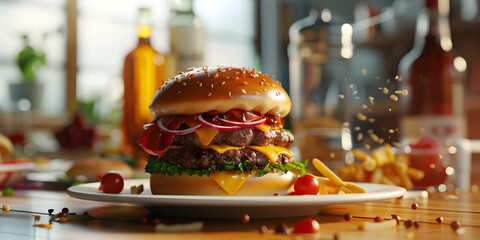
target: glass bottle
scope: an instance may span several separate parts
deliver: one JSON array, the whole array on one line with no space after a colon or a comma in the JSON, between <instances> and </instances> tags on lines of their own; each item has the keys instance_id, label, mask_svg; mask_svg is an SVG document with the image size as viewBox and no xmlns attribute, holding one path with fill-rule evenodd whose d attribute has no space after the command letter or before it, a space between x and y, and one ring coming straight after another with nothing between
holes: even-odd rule
<instances>
[{"instance_id":1,"label":"glass bottle","mask_svg":"<svg viewBox=\"0 0 480 240\"><path fill-rule=\"evenodd\" d=\"M466 158L462 159L451 150L454 145L466 136L466 123L464 113L464 73L467 67L464 58L455 55L451 38L448 15L449 11L449 0L425 0L425 6L418 17L417 22L415 40L413 49L402 58L399 64L400 81L402 90L407 90L406 101L403 105L403 115L400 120L400 133L404 152L408 155L410 167L422 170L425 174L425 178L413 182L416 187L438 186L440 191L445 184L450 184L453 179L451 175L457 179L454 183L457 187L464 188L469 182L469 164Z\"/></svg>"},{"instance_id":2,"label":"glass bottle","mask_svg":"<svg viewBox=\"0 0 480 240\"><path fill-rule=\"evenodd\" d=\"M181 0L169 22L170 33L171 55L169 58L170 64L169 74L173 75L180 71L185 71L191 67L199 67L203 66L204 46L204 30L202 21L193 13L193 0Z\"/></svg>"},{"instance_id":3,"label":"glass bottle","mask_svg":"<svg viewBox=\"0 0 480 240\"><path fill-rule=\"evenodd\" d=\"M465 127L464 106L463 102L464 94L464 72L466 68L466 64L463 58L456 56L453 51L448 16L448 1L440 0L425 0L425 7L418 18L414 46L412 50L401 59L399 66L401 85L402 89L406 89L408 93L404 106L400 129L402 140L415 141L424 136L430 136L441 142L454 138L463 138L466 132Z\"/></svg>"},{"instance_id":4,"label":"glass bottle","mask_svg":"<svg viewBox=\"0 0 480 240\"><path fill-rule=\"evenodd\" d=\"M123 72L124 90L124 99L122 129L124 137L123 145L124 147L123 151L130 154L133 154L137 161L139 167L145 163L148 155L137 143L138 138L143 131L143 125L152 122L154 119L149 108L150 103L157 89L161 87L165 78L165 57L151 47L150 40L152 30L150 16L150 8L139 8L137 35L139 40L137 47L127 55L125 59Z\"/></svg>"}]
</instances>

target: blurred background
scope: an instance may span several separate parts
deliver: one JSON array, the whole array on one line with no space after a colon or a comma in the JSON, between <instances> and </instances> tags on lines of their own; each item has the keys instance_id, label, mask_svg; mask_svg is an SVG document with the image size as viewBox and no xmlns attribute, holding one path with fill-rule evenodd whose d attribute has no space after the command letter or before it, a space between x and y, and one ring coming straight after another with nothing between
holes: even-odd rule
<instances>
[{"instance_id":1,"label":"blurred background","mask_svg":"<svg viewBox=\"0 0 480 240\"><path fill-rule=\"evenodd\" d=\"M136 150L127 148L121 138L129 132L121 127L123 118L141 110L124 108L124 100L131 89L125 89L125 82L134 80L127 77L128 55L136 50L144 38L155 52L156 80L166 78L193 66L236 66L252 68L274 76L290 94L293 104L292 112L286 121L296 136L296 144L292 150L302 159L315 157L332 160L334 168L353 161L349 151L356 148L366 151L389 144L407 153L404 148L413 142L405 143L400 128L403 116L410 113L404 90L414 91L411 86L402 86L401 62L419 39L419 16L427 7L423 1L411 0L371 0L367 1L339 0L316 1L312 0L176 0L135 1L123 0L0 0L0 132L8 137L16 146L17 154L75 159L94 154L129 156ZM426 63L425 68L437 70L455 67L462 90L448 99L461 109L451 114L460 116L458 134L437 139L442 145L455 146L455 139L480 139L480 80L480 17L478 0L458 0L435 7L445 19L438 21L448 25L440 29L442 39L451 38L449 52L453 51L457 57L454 65ZM474 165L480 159L474 155L466 160ZM82 136L79 141L68 140L73 136ZM139 119L138 127L150 121ZM469 143L469 156L473 145ZM141 29L150 25L146 32Z\"/></svg>"}]
</instances>

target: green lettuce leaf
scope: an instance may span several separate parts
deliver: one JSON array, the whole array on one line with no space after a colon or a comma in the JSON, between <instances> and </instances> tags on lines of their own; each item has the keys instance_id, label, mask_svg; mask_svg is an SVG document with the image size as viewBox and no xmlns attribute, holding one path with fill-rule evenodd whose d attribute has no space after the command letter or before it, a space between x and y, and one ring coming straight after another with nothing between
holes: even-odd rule
<instances>
[{"instance_id":1,"label":"green lettuce leaf","mask_svg":"<svg viewBox=\"0 0 480 240\"><path fill-rule=\"evenodd\" d=\"M308 160L300 161L302 162L295 161L286 164L276 163L270 163L262 169L261 169L256 166L252 166L246 159L237 165L231 162L224 162L224 168L220 169L217 169L216 166L212 166L206 169L200 169L202 170L185 168L179 164L173 164L159 160L149 158L146 165L145 170L147 173L154 174L160 174L173 176L176 174L181 175L185 173L190 176L195 175L202 176L204 175L209 176L211 171L236 170L240 175L244 172L248 172L252 174L256 173L258 177L264 176L266 174L270 172L287 172L292 170L297 171L299 175L303 175L307 173L307 164Z\"/></svg>"}]
</instances>

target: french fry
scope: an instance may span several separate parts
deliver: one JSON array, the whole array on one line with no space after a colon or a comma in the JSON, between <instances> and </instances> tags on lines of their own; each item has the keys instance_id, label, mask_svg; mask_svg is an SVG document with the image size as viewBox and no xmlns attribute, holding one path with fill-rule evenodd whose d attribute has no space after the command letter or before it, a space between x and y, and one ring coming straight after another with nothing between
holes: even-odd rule
<instances>
[{"instance_id":1,"label":"french fry","mask_svg":"<svg viewBox=\"0 0 480 240\"><path fill-rule=\"evenodd\" d=\"M365 161L365 160L368 155L368 153L359 149L353 149L352 151L353 155L361 161Z\"/></svg>"},{"instance_id":2,"label":"french fry","mask_svg":"<svg viewBox=\"0 0 480 240\"><path fill-rule=\"evenodd\" d=\"M383 170L380 168L378 168L374 170L371 176L370 181L372 183L380 183L381 178L382 180L383 174Z\"/></svg>"},{"instance_id":3,"label":"french fry","mask_svg":"<svg viewBox=\"0 0 480 240\"><path fill-rule=\"evenodd\" d=\"M361 166L359 166L356 168L355 175L355 181L361 182L365 181L365 176L366 178L365 172Z\"/></svg>"},{"instance_id":4,"label":"french fry","mask_svg":"<svg viewBox=\"0 0 480 240\"><path fill-rule=\"evenodd\" d=\"M392 150L392 146L390 144L386 143L387 144L384 144L385 151L388 158L391 163L395 162L395 156Z\"/></svg>"},{"instance_id":5,"label":"french fry","mask_svg":"<svg viewBox=\"0 0 480 240\"><path fill-rule=\"evenodd\" d=\"M358 230L362 230L366 231L371 230L379 230L384 229L393 228L397 225L397 221L394 219L392 220L388 220L381 222L369 222L365 221L359 222L357 226Z\"/></svg>"},{"instance_id":6,"label":"french fry","mask_svg":"<svg viewBox=\"0 0 480 240\"><path fill-rule=\"evenodd\" d=\"M383 176L381 177L379 182L383 184L390 185L396 185L394 182L387 177L385 176Z\"/></svg>"},{"instance_id":7,"label":"french fry","mask_svg":"<svg viewBox=\"0 0 480 240\"><path fill-rule=\"evenodd\" d=\"M329 194L327 189L325 185L326 184L319 184L319 194L321 195L325 195Z\"/></svg>"},{"instance_id":8,"label":"french fry","mask_svg":"<svg viewBox=\"0 0 480 240\"><path fill-rule=\"evenodd\" d=\"M344 186L345 186L345 183L334 173L319 160L316 158L313 159L313 164L318 171L323 175L333 182L333 183L339 187Z\"/></svg>"},{"instance_id":9,"label":"french fry","mask_svg":"<svg viewBox=\"0 0 480 240\"><path fill-rule=\"evenodd\" d=\"M346 188L347 188L353 192L354 193L367 193L366 189L365 189L362 187L352 183L346 182Z\"/></svg>"},{"instance_id":10,"label":"french fry","mask_svg":"<svg viewBox=\"0 0 480 240\"><path fill-rule=\"evenodd\" d=\"M387 156L386 152L380 149L375 149L377 150L373 150L370 154L371 157L376 161L377 167L381 167L385 164L389 162L388 156Z\"/></svg>"},{"instance_id":11,"label":"french fry","mask_svg":"<svg viewBox=\"0 0 480 240\"><path fill-rule=\"evenodd\" d=\"M413 179L418 181L419 180L423 179L423 178L425 174L423 171L413 168L410 168L410 166L407 170L408 175Z\"/></svg>"},{"instance_id":12,"label":"french fry","mask_svg":"<svg viewBox=\"0 0 480 240\"><path fill-rule=\"evenodd\" d=\"M371 172L375 170L377 166L377 164L375 160L371 157L367 155L365 159L362 164L364 169L369 172Z\"/></svg>"},{"instance_id":13,"label":"french fry","mask_svg":"<svg viewBox=\"0 0 480 240\"><path fill-rule=\"evenodd\" d=\"M353 193L353 191L352 191L346 187L344 186L343 186L339 188L339 191L343 191L344 193L349 194Z\"/></svg>"}]
</instances>

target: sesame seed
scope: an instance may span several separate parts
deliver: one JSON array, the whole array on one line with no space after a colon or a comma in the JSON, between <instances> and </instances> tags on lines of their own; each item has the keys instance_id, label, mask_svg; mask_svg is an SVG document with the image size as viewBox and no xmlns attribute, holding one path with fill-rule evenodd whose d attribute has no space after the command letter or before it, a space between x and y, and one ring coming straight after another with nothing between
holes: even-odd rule
<instances>
[{"instance_id":1,"label":"sesame seed","mask_svg":"<svg viewBox=\"0 0 480 240\"><path fill-rule=\"evenodd\" d=\"M260 85L264 86L265 85L264 82L260 82Z\"/></svg>"},{"instance_id":2,"label":"sesame seed","mask_svg":"<svg viewBox=\"0 0 480 240\"><path fill-rule=\"evenodd\" d=\"M226 70L224 69L222 70L219 71L221 72L226 72Z\"/></svg>"},{"instance_id":3,"label":"sesame seed","mask_svg":"<svg viewBox=\"0 0 480 240\"><path fill-rule=\"evenodd\" d=\"M183 85L186 86L186 82L183 82Z\"/></svg>"},{"instance_id":4,"label":"sesame seed","mask_svg":"<svg viewBox=\"0 0 480 240\"><path fill-rule=\"evenodd\" d=\"M215 87L214 86L214 84L211 84L211 88Z\"/></svg>"},{"instance_id":5,"label":"sesame seed","mask_svg":"<svg viewBox=\"0 0 480 240\"><path fill-rule=\"evenodd\" d=\"M217 73L216 72L213 76L215 77L213 78L216 78L220 75Z\"/></svg>"},{"instance_id":6,"label":"sesame seed","mask_svg":"<svg viewBox=\"0 0 480 240\"><path fill-rule=\"evenodd\" d=\"M203 84L201 83L199 83L199 87L202 87Z\"/></svg>"},{"instance_id":7,"label":"sesame seed","mask_svg":"<svg viewBox=\"0 0 480 240\"><path fill-rule=\"evenodd\" d=\"M259 95L259 93L257 92L254 93L257 95Z\"/></svg>"},{"instance_id":8,"label":"sesame seed","mask_svg":"<svg viewBox=\"0 0 480 240\"><path fill-rule=\"evenodd\" d=\"M187 77L189 79L190 79L192 74L188 74Z\"/></svg>"},{"instance_id":9,"label":"sesame seed","mask_svg":"<svg viewBox=\"0 0 480 240\"><path fill-rule=\"evenodd\" d=\"M178 94L176 95L180 94L180 92L179 90L176 94Z\"/></svg>"},{"instance_id":10,"label":"sesame seed","mask_svg":"<svg viewBox=\"0 0 480 240\"><path fill-rule=\"evenodd\" d=\"M181 82L181 78L177 78L179 79L176 81L180 83Z\"/></svg>"},{"instance_id":11,"label":"sesame seed","mask_svg":"<svg viewBox=\"0 0 480 240\"><path fill-rule=\"evenodd\" d=\"M225 76L226 79L230 79L230 77L229 76Z\"/></svg>"},{"instance_id":12,"label":"sesame seed","mask_svg":"<svg viewBox=\"0 0 480 240\"><path fill-rule=\"evenodd\" d=\"M221 85L225 85L226 82L224 80L221 84Z\"/></svg>"},{"instance_id":13,"label":"sesame seed","mask_svg":"<svg viewBox=\"0 0 480 240\"><path fill-rule=\"evenodd\" d=\"M245 89L242 89L242 91L244 94L248 94L247 93Z\"/></svg>"},{"instance_id":14,"label":"sesame seed","mask_svg":"<svg viewBox=\"0 0 480 240\"><path fill-rule=\"evenodd\" d=\"M228 93L229 97L232 97L232 93L230 92Z\"/></svg>"},{"instance_id":15,"label":"sesame seed","mask_svg":"<svg viewBox=\"0 0 480 240\"><path fill-rule=\"evenodd\" d=\"M236 80L240 79L239 78L238 76L235 76L231 79Z\"/></svg>"},{"instance_id":16,"label":"sesame seed","mask_svg":"<svg viewBox=\"0 0 480 240\"><path fill-rule=\"evenodd\" d=\"M247 85L249 84L245 81L243 81L243 85Z\"/></svg>"},{"instance_id":17,"label":"sesame seed","mask_svg":"<svg viewBox=\"0 0 480 240\"><path fill-rule=\"evenodd\" d=\"M231 67L227 68L227 70L229 71L233 68Z\"/></svg>"},{"instance_id":18,"label":"sesame seed","mask_svg":"<svg viewBox=\"0 0 480 240\"><path fill-rule=\"evenodd\" d=\"M260 79L263 81L268 81L264 78Z\"/></svg>"},{"instance_id":19,"label":"sesame seed","mask_svg":"<svg viewBox=\"0 0 480 240\"><path fill-rule=\"evenodd\" d=\"M207 95L207 97L210 97L212 94L210 91Z\"/></svg>"}]
</instances>

